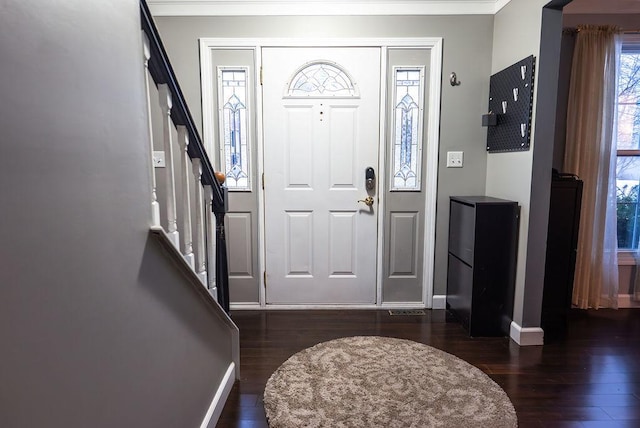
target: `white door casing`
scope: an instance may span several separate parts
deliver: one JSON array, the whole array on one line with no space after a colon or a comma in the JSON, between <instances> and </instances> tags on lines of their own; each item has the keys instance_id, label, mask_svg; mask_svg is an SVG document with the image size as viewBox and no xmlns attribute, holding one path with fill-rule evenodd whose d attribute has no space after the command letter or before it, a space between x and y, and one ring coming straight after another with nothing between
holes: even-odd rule
<instances>
[{"instance_id":1,"label":"white door casing","mask_svg":"<svg viewBox=\"0 0 640 428\"><path fill-rule=\"evenodd\" d=\"M376 299L374 304L308 304L266 304L267 284L260 280L260 304L230 302L233 309L254 309L319 308L339 306L411 308L425 307L444 308L444 296L433 296L433 284L435 237L435 215L438 161L441 86L442 82L442 38L419 37L415 38L354 38L200 38L201 70L211 70L218 49L240 50L249 49L255 52L257 66L262 65L262 52L265 47L329 47L333 48L354 47L379 47L381 51L380 65L381 81L386 80L387 66L389 61L388 52L398 49L428 49L430 54L427 60L431 68L428 80L428 100L425 105L428 110L428 116L425 120L425 128L423 148L426 152L423 179L426 196L424 203L424 230L416 239L421 240L424 246L422 270L422 301L388 302L384 299L383 265L388 261L384 259L382 232L386 226L386 220L381 210L378 220ZM204 141L208 151L215 156L218 146L217 135L214 124L216 99L212 86L216 84L208 72L201 72ZM266 266L266 234L273 226L266 221L265 200L269 198L268 191L258 187L259 196L257 209L259 222L257 241L250 244L258 247L259 271L263 272ZM259 176L264 170L265 153L269 150L264 141L262 108L268 108L262 101L263 93L259 90L256 94L257 124L256 149L258 156L255 173ZM377 187L376 204L380 210L388 203L382 190L386 184L386 163L384 149L386 142L379 137L380 151L377 175ZM382 107L378 135L386 135L387 122L386 111ZM260 77L256 70L256 83L259 89ZM383 90L381 97L384 105L386 94ZM267 177L267 190L269 185Z\"/></svg>"},{"instance_id":2,"label":"white door casing","mask_svg":"<svg viewBox=\"0 0 640 428\"><path fill-rule=\"evenodd\" d=\"M265 186L266 304L376 304L377 219L378 209L376 189L368 192L365 186L365 169L370 166L377 170L379 141L380 85L380 48L363 47L357 48L262 48L263 80L263 121ZM331 96L329 91L313 97L288 97L287 92L291 79L304 65L317 61L333 64L344 70L355 85L357 96ZM374 204L370 208L360 201L369 196L374 197Z\"/></svg>"}]
</instances>

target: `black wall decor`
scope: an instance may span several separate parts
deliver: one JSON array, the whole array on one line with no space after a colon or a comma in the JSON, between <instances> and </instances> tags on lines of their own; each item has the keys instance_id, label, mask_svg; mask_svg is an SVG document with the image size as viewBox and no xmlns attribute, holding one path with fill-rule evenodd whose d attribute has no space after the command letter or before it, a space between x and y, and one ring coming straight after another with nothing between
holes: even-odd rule
<instances>
[{"instance_id":1,"label":"black wall decor","mask_svg":"<svg viewBox=\"0 0 640 428\"><path fill-rule=\"evenodd\" d=\"M534 79L535 73L535 57L532 55L491 76L490 83L489 113L497 118L495 126L489 126L487 136L487 151L491 153L496 152L525 151L530 149L531 123Z\"/></svg>"}]
</instances>

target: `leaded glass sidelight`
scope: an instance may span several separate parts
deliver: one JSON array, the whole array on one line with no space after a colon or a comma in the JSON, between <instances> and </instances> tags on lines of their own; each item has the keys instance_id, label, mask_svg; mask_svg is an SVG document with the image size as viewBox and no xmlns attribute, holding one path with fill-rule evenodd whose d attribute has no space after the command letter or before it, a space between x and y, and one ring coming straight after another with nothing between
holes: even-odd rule
<instances>
[{"instance_id":1,"label":"leaded glass sidelight","mask_svg":"<svg viewBox=\"0 0 640 428\"><path fill-rule=\"evenodd\" d=\"M286 93L286 97L358 97L357 88L348 74L338 64L325 61L316 61L306 64L294 74L294 76L290 81Z\"/></svg>"},{"instance_id":2,"label":"leaded glass sidelight","mask_svg":"<svg viewBox=\"0 0 640 428\"><path fill-rule=\"evenodd\" d=\"M391 135L393 164L392 166L391 189L396 191L403 190L413 191L420 190L420 180L422 157L422 124L424 96L424 67L394 67L394 94L393 98L394 112L394 122Z\"/></svg>"},{"instance_id":3,"label":"leaded glass sidelight","mask_svg":"<svg viewBox=\"0 0 640 428\"><path fill-rule=\"evenodd\" d=\"M248 97L248 69L243 67L232 68L218 67L219 126L221 139L224 143L221 147L227 186L230 190L250 190L250 162L248 124L247 122L249 102Z\"/></svg>"}]
</instances>

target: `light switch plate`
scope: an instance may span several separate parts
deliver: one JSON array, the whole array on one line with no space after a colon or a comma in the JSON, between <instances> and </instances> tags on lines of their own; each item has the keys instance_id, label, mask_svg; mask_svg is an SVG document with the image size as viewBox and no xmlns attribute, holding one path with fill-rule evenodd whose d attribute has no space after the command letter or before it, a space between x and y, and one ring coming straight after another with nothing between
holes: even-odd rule
<instances>
[{"instance_id":1,"label":"light switch plate","mask_svg":"<svg viewBox=\"0 0 640 428\"><path fill-rule=\"evenodd\" d=\"M164 151L154 151L153 154L153 163L154 167L163 168L166 166L165 161L165 155Z\"/></svg>"},{"instance_id":2,"label":"light switch plate","mask_svg":"<svg viewBox=\"0 0 640 428\"><path fill-rule=\"evenodd\" d=\"M463 152L461 151L450 151L448 152L447 153L447 162L446 167L449 168L462 168L463 166Z\"/></svg>"}]
</instances>

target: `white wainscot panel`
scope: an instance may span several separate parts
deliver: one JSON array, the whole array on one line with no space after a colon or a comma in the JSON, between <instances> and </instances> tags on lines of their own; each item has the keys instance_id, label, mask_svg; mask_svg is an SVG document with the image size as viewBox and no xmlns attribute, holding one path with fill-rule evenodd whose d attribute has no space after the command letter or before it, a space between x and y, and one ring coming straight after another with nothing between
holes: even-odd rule
<instances>
[{"instance_id":1,"label":"white wainscot panel","mask_svg":"<svg viewBox=\"0 0 640 428\"><path fill-rule=\"evenodd\" d=\"M330 108L330 115L325 114L330 125L330 186L332 189L339 188L355 188L355 173L361 172L356 170L355 165L356 155L355 151L358 137L357 132L357 107L353 106L334 106Z\"/></svg>"},{"instance_id":2,"label":"white wainscot panel","mask_svg":"<svg viewBox=\"0 0 640 428\"><path fill-rule=\"evenodd\" d=\"M228 230L227 235L233 238L228 241L229 253L229 277L253 277L252 264L252 250L251 246L252 240L252 221L251 212L231 212L226 214L227 218Z\"/></svg>"},{"instance_id":3,"label":"white wainscot panel","mask_svg":"<svg viewBox=\"0 0 640 428\"><path fill-rule=\"evenodd\" d=\"M312 187L313 167L313 111L311 106L285 106L286 116L285 132L286 150L285 156L286 180L285 186L289 189L308 189Z\"/></svg>"},{"instance_id":4,"label":"white wainscot panel","mask_svg":"<svg viewBox=\"0 0 640 428\"><path fill-rule=\"evenodd\" d=\"M417 255L417 240L418 212L390 212L390 260L389 277L416 277Z\"/></svg>"},{"instance_id":5,"label":"white wainscot panel","mask_svg":"<svg viewBox=\"0 0 640 428\"><path fill-rule=\"evenodd\" d=\"M308 277L312 274L313 264L312 266L313 254L312 246L313 232L313 213L309 211L288 211L284 213L286 217L285 240L287 247L286 251L287 257L286 265L287 267L287 276L303 276Z\"/></svg>"},{"instance_id":6,"label":"white wainscot panel","mask_svg":"<svg viewBox=\"0 0 640 428\"><path fill-rule=\"evenodd\" d=\"M356 272L355 259L356 261L356 212L329 212L329 237L330 241L328 258L330 261L330 275L335 276L355 276Z\"/></svg>"}]
</instances>

